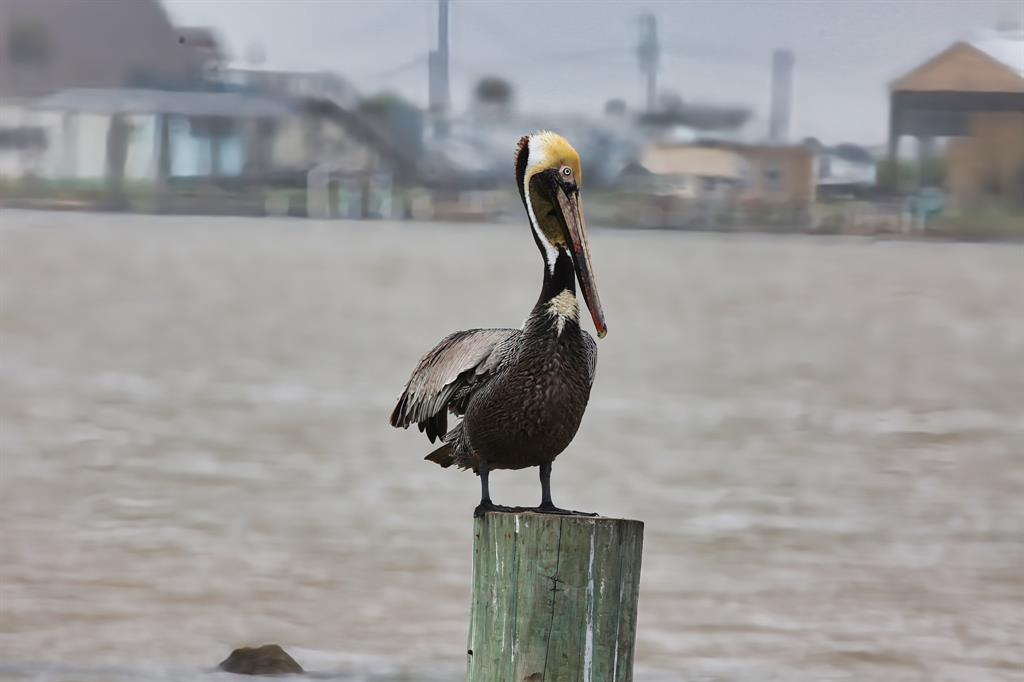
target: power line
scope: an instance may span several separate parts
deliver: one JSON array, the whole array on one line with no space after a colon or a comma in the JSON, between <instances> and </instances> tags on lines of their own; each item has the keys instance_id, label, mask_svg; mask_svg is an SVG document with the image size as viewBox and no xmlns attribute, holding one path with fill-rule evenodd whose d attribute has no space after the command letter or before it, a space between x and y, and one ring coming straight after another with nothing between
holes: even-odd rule
<instances>
[{"instance_id":1,"label":"power line","mask_svg":"<svg viewBox=\"0 0 1024 682\"><path fill-rule=\"evenodd\" d=\"M374 78L385 79L393 77L417 67L422 66L427 64L429 60L429 53L420 53L409 60L398 65L382 70L365 74L363 78Z\"/></svg>"},{"instance_id":2,"label":"power line","mask_svg":"<svg viewBox=\"0 0 1024 682\"><path fill-rule=\"evenodd\" d=\"M457 5L459 12L458 17L468 17L471 23L489 35L497 38L511 47L515 47L517 62L530 61L544 61L556 59L569 60L594 58L609 54L630 52L633 48L629 46L605 46L571 50L552 50L524 37L529 36L529 32L520 32L516 34L511 33L506 22L501 22L489 17L483 9L487 5L483 3L461 3Z\"/></svg>"},{"instance_id":3,"label":"power line","mask_svg":"<svg viewBox=\"0 0 1024 682\"><path fill-rule=\"evenodd\" d=\"M333 39L341 41L355 39L365 39L392 28L401 21L410 19L413 15L409 10L409 6L405 3L399 3L393 10L382 17L368 22L359 27L345 26L332 36Z\"/></svg>"}]
</instances>

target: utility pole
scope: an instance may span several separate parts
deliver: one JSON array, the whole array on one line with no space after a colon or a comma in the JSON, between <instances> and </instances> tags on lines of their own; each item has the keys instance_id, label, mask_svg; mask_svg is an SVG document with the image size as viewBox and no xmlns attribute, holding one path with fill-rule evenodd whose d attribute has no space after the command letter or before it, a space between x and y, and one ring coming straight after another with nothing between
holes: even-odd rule
<instances>
[{"instance_id":1,"label":"utility pole","mask_svg":"<svg viewBox=\"0 0 1024 682\"><path fill-rule=\"evenodd\" d=\"M428 61L429 87L429 108L433 118L434 133L437 138L446 138L449 130L448 118L450 107L449 63L448 30L449 0L438 0L438 34L437 49L430 52Z\"/></svg>"},{"instance_id":2,"label":"utility pole","mask_svg":"<svg viewBox=\"0 0 1024 682\"><path fill-rule=\"evenodd\" d=\"M640 31L637 52L640 70L646 77L646 108L649 113L654 111L656 96L656 83L660 54L660 48L657 33L657 17L652 14L640 15Z\"/></svg>"}]
</instances>

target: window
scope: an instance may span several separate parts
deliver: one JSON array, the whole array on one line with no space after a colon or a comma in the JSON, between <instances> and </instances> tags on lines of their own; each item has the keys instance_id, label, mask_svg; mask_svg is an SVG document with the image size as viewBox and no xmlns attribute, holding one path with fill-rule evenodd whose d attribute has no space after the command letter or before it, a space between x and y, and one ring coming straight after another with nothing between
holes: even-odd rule
<instances>
[{"instance_id":1,"label":"window","mask_svg":"<svg viewBox=\"0 0 1024 682\"><path fill-rule=\"evenodd\" d=\"M762 185L765 190L769 192L779 192L782 188L782 171L776 167L769 167L762 171Z\"/></svg>"}]
</instances>

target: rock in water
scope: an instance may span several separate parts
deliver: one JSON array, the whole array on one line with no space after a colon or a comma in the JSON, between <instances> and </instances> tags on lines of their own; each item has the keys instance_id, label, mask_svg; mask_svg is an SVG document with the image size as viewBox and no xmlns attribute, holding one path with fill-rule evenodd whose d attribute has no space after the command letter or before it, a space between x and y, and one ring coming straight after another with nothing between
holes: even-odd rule
<instances>
[{"instance_id":1,"label":"rock in water","mask_svg":"<svg viewBox=\"0 0 1024 682\"><path fill-rule=\"evenodd\" d=\"M259 675L298 674L304 672L301 666L286 652L278 644L271 644L258 647L246 647L235 649L224 661L219 664L219 668L225 671L238 674Z\"/></svg>"}]
</instances>

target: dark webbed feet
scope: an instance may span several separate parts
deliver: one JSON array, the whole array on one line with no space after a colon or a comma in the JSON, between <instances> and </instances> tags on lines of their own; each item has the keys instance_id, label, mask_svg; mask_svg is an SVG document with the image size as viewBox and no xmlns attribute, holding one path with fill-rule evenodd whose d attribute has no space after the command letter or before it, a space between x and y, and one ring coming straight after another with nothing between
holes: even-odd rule
<instances>
[{"instance_id":1,"label":"dark webbed feet","mask_svg":"<svg viewBox=\"0 0 1024 682\"><path fill-rule=\"evenodd\" d=\"M474 511L474 517L478 518L489 512L502 513L512 513L527 512L545 514L570 516L593 517L600 516L596 513L564 509L555 506L552 501L550 487L551 463L540 465L540 479L542 487L542 503L537 507L512 507L494 504L490 499L489 488L489 468L486 462L481 461L478 472L481 480L481 501Z\"/></svg>"},{"instance_id":2,"label":"dark webbed feet","mask_svg":"<svg viewBox=\"0 0 1024 682\"><path fill-rule=\"evenodd\" d=\"M537 513L557 515L593 517L599 516L599 513L587 512L583 512L574 510L562 509L549 502L550 503L543 503L539 506L528 510Z\"/></svg>"},{"instance_id":3,"label":"dark webbed feet","mask_svg":"<svg viewBox=\"0 0 1024 682\"><path fill-rule=\"evenodd\" d=\"M488 481L489 477L489 468L486 462L482 461L479 466L478 474L481 480L481 501L474 511L474 517L478 518L489 512L502 513L514 513L524 511L523 507L510 507L502 505L497 505L492 502L490 498Z\"/></svg>"},{"instance_id":4,"label":"dark webbed feet","mask_svg":"<svg viewBox=\"0 0 1024 682\"><path fill-rule=\"evenodd\" d=\"M514 513L527 510L522 507L512 507L495 504L489 500L484 500L474 509L474 517L478 518L489 512L502 513Z\"/></svg>"},{"instance_id":5,"label":"dark webbed feet","mask_svg":"<svg viewBox=\"0 0 1024 682\"><path fill-rule=\"evenodd\" d=\"M574 516L595 517L600 515L596 513L586 512L564 509L555 506L552 501L550 487L551 463L540 465L539 470L542 489L542 502L539 506L528 510L537 513L559 515Z\"/></svg>"}]
</instances>

